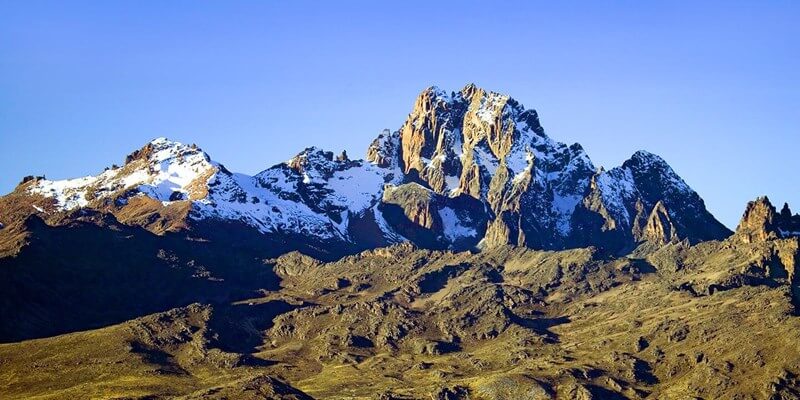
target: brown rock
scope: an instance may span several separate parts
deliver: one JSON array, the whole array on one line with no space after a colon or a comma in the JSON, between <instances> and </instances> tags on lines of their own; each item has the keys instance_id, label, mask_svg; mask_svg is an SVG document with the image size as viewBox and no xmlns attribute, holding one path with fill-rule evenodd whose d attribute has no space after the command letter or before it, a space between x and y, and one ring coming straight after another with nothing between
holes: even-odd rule
<instances>
[{"instance_id":1,"label":"brown rock","mask_svg":"<svg viewBox=\"0 0 800 400\"><path fill-rule=\"evenodd\" d=\"M679 240L674 226L671 220L668 212L662 201L659 201L654 207L649 216L643 233L644 239L659 244L665 244Z\"/></svg>"},{"instance_id":2,"label":"brown rock","mask_svg":"<svg viewBox=\"0 0 800 400\"><path fill-rule=\"evenodd\" d=\"M398 186L386 185L384 191L382 200L384 204L396 205L402 208L405 215L410 221L419 226L429 229L439 228L440 222L433 204L433 193L416 183L410 183Z\"/></svg>"},{"instance_id":3,"label":"brown rock","mask_svg":"<svg viewBox=\"0 0 800 400\"><path fill-rule=\"evenodd\" d=\"M766 196L764 196L748 203L747 207L736 231L736 237L743 242L748 243L760 242L779 237L777 232L776 219L777 214L775 208Z\"/></svg>"},{"instance_id":4,"label":"brown rock","mask_svg":"<svg viewBox=\"0 0 800 400\"><path fill-rule=\"evenodd\" d=\"M369 145L367 152L367 160L379 166L387 168L395 166L396 162L399 158L399 154L400 150L399 145L399 132L392 133L389 129L384 129L380 135Z\"/></svg>"}]
</instances>

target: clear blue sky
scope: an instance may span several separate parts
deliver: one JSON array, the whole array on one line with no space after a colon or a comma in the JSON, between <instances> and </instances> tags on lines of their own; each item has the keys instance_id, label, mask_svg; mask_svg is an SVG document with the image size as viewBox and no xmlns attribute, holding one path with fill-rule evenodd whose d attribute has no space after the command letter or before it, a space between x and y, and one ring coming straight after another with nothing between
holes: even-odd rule
<instances>
[{"instance_id":1,"label":"clear blue sky","mask_svg":"<svg viewBox=\"0 0 800 400\"><path fill-rule=\"evenodd\" d=\"M735 227L747 201L766 193L775 202L789 201L800 212L800 1L649 2L472 2L130 1L52 2L0 0L0 193L10 192L24 174L45 174L52 179L95 174L158 135L197 144L232 170L253 174L287 158L310 144L362 157L370 140L383 128L399 129L419 91L432 84L454 91L469 82L511 95L528 107L537 109L549 136L565 142L581 142L597 166L615 167L640 148L662 155L704 198L711 211L730 227Z\"/></svg>"}]
</instances>

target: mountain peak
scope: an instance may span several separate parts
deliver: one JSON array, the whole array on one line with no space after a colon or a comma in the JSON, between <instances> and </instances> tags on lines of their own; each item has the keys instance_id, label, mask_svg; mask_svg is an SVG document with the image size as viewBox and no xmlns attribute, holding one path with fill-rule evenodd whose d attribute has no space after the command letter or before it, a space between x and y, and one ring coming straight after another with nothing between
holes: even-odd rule
<instances>
[{"instance_id":1,"label":"mountain peak","mask_svg":"<svg viewBox=\"0 0 800 400\"><path fill-rule=\"evenodd\" d=\"M637 160L654 162L661 163L666 163L663 158L657 155L646 150L638 150L633 154L631 158Z\"/></svg>"},{"instance_id":2,"label":"mountain peak","mask_svg":"<svg viewBox=\"0 0 800 400\"><path fill-rule=\"evenodd\" d=\"M335 164L346 163L350 162L349 158L335 157L333 152L324 150L315 146L311 146L300 152L286 163L289 167L301 173L302 173L310 169L317 169L330 170L335 168Z\"/></svg>"},{"instance_id":3,"label":"mountain peak","mask_svg":"<svg viewBox=\"0 0 800 400\"><path fill-rule=\"evenodd\" d=\"M451 102L451 97L448 93L437 86L433 85L428 87L421 92L420 93L417 98L417 103L422 103L436 101Z\"/></svg>"},{"instance_id":4,"label":"mountain peak","mask_svg":"<svg viewBox=\"0 0 800 400\"><path fill-rule=\"evenodd\" d=\"M473 97L479 94L484 94L488 92L472 83L468 83L458 92L460 96L469 101L473 100Z\"/></svg>"},{"instance_id":5,"label":"mountain peak","mask_svg":"<svg viewBox=\"0 0 800 400\"><path fill-rule=\"evenodd\" d=\"M662 157L644 150L639 150L623 163L623 168L629 168L638 182L648 182L648 186L653 186L656 190L660 191L665 189L677 194L693 192L688 185L673 169ZM653 199L654 202L659 199Z\"/></svg>"},{"instance_id":6,"label":"mountain peak","mask_svg":"<svg viewBox=\"0 0 800 400\"><path fill-rule=\"evenodd\" d=\"M178 144L177 142L174 142L165 137L157 137L150 141L149 143L154 145L161 144L173 143Z\"/></svg>"},{"instance_id":7,"label":"mountain peak","mask_svg":"<svg viewBox=\"0 0 800 400\"><path fill-rule=\"evenodd\" d=\"M620 167L598 172L580 144L567 145L547 137L536 113L504 94L488 91L470 83L451 95L434 85L422 90L400 130L383 130L367 149L367 162L311 146L285 162L271 167L254 176L231 173L196 146L158 137L127 156L125 166L113 168L95 176L63 181L34 180L22 189L54 199L58 210L94 209L126 217L134 213L149 225L163 217L161 207L180 208L188 218L242 222L266 235L300 235L316 245L335 242L340 249L357 249L365 246L411 241L423 247L462 249L512 244L551 249L598 245L618 250L629 248L643 238L664 242L687 238L693 242L726 237L729 232L707 212L702 201L662 158L645 151L638 151ZM131 203L146 204L146 212L127 206ZM428 221L420 227L418 215ZM397 188L387 195L387 187Z\"/></svg>"},{"instance_id":8,"label":"mountain peak","mask_svg":"<svg viewBox=\"0 0 800 400\"><path fill-rule=\"evenodd\" d=\"M788 203L785 203L783 208L779 214L767 196L762 196L748 203L740 223L736 231L736 237L747 243L766 241L772 239L800 236L800 215L792 215Z\"/></svg>"},{"instance_id":9,"label":"mountain peak","mask_svg":"<svg viewBox=\"0 0 800 400\"><path fill-rule=\"evenodd\" d=\"M480 89L475 83L471 82L469 83L467 83L461 90L461 92L471 92Z\"/></svg>"},{"instance_id":10,"label":"mountain peak","mask_svg":"<svg viewBox=\"0 0 800 400\"><path fill-rule=\"evenodd\" d=\"M748 243L764 241L777 237L777 231L775 223L775 219L777 215L775 208L770 201L767 196L762 196L748 203L744 213L736 231L736 235L743 241Z\"/></svg>"},{"instance_id":11,"label":"mountain peak","mask_svg":"<svg viewBox=\"0 0 800 400\"><path fill-rule=\"evenodd\" d=\"M655 167L666 171L667 170L674 173L668 163L660 156L645 150L638 150L626 161L625 161L623 165L628 164L628 166L643 167L650 168Z\"/></svg>"},{"instance_id":12,"label":"mountain peak","mask_svg":"<svg viewBox=\"0 0 800 400\"><path fill-rule=\"evenodd\" d=\"M177 161L191 155L196 155L202 158L206 161L211 161L210 156L201 150L196 144L187 145L180 142L170 140L165 137L159 137L150 141L141 148L133 152L126 157L125 165L137 160L147 160L151 163L155 163L169 161Z\"/></svg>"},{"instance_id":13,"label":"mountain peak","mask_svg":"<svg viewBox=\"0 0 800 400\"><path fill-rule=\"evenodd\" d=\"M785 202L783 207L780 212L780 215L784 218L788 218L792 217L792 213L790 208L788 202Z\"/></svg>"},{"instance_id":14,"label":"mountain peak","mask_svg":"<svg viewBox=\"0 0 800 400\"><path fill-rule=\"evenodd\" d=\"M69 210L86 207L95 202L104 204L110 199L118 199L134 192L147 194L151 198L164 202L189 199L200 199L207 194L206 181L220 169L225 169L219 164L212 162L209 156L194 144L188 145L161 137L152 140L127 156L123 167L112 166L98 175L66 180L39 180L30 188L31 192L55 199L55 208L62 210Z\"/></svg>"}]
</instances>

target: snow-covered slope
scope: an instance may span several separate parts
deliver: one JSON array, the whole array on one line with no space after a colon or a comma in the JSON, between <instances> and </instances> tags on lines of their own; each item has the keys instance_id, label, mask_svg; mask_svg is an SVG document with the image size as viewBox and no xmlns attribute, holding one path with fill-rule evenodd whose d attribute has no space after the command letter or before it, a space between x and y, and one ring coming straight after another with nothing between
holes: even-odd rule
<instances>
[{"instance_id":1,"label":"snow-covered slope","mask_svg":"<svg viewBox=\"0 0 800 400\"><path fill-rule=\"evenodd\" d=\"M244 217L246 221L260 227L264 232L287 231L309 235L324 239L350 240L348 230L350 219L367 213L379 201L383 184L390 180L390 170L359 160L353 161L343 157L335 158L332 153L315 148L308 148L287 162L279 164L252 177L236 174L236 184L245 190L248 201L240 202L228 196L230 184L225 184L225 179L211 182L212 189L208 207L201 208L201 215L224 218Z\"/></svg>"},{"instance_id":2,"label":"snow-covered slope","mask_svg":"<svg viewBox=\"0 0 800 400\"><path fill-rule=\"evenodd\" d=\"M176 202L191 201L190 217L197 220L214 219L243 222L265 233L289 232L327 240L349 241L347 229L351 216L362 215L379 201L384 183L391 180L387 175L392 171L360 160L334 159L332 153L313 148L306 149L291 160L268 169L254 176L230 172L221 164L211 160L209 156L197 147L158 138L130 156L125 166L108 169L99 175L67 180L39 180L29 188L32 193L54 198L56 210L68 211L84 207L99 207L110 200L122 206L132 197L143 196L159 201L166 206Z\"/></svg>"},{"instance_id":3,"label":"snow-covered slope","mask_svg":"<svg viewBox=\"0 0 800 400\"><path fill-rule=\"evenodd\" d=\"M644 233L648 225L668 218L668 231L695 241L725 237L728 231L707 212L701 198L659 157L640 151L618 168L597 171L580 144L567 145L549 138L540 124L538 114L508 96L468 85L459 92L447 93L433 86L423 91L399 131L384 130L367 148L367 160L352 160L311 146L291 159L252 176L230 171L198 148L159 137L130 155L123 166L110 168L96 176L56 181L40 179L25 187L30 194L52 199L51 209L36 211L42 213L90 209L114 213L136 224L143 220L142 211L125 208L147 203L147 225L164 216L157 207L184 209L187 221L219 221L244 224L266 235L286 235L316 243L338 243L350 249L362 249L410 239L421 246L463 248L512 244L551 249L588 245L608 245L609 231L620 248L651 237Z\"/></svg>"},{"instance_id":4,"label":"snow-covered slope","mask_svg":"<svg viewBox=\"0 0 800 400\"><path fill-rule=\"evenodd\" d=\"M159 138L150 142L143 148L131 154L123 167L115 167L107 169L99 175L67 180L39 180L29 189L34 193L54 198L59 209L68 210L88 206L90 203L117 195L121 192L131 190L160 201L167 202L186 199L198 199L204 197L206 180L219 170L220 165L211 161L209 157L197 147L169 141L165 138Z\"/></svg>"}]
</instances>

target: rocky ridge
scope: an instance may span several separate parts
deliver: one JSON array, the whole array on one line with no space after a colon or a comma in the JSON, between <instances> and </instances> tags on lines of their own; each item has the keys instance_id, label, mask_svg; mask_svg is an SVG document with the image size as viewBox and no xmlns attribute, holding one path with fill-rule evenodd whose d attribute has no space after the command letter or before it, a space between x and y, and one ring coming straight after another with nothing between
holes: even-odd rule
<instances>
[{"instance_id":1,"label":"rocky ridge","mask_svg":"<svg viewBox=\"0 0 800 400\"><path fill-rule=\"evenodd\" d=\"M800 214L792 214L791 210L787 202L779 213L767 197L764 196L748 203L746 210L736 232L736 238L747 243L760 242L772 239L786 238L796 236L800 236Z\"/></svg>"},{"instance_id":2,"label":"rocky ridge","mask_svg":"<svg viewBox=\"0 0 800 400\"><path fill-rule=\"evenodd\" d=\"M398 131L385 130L369 145L365 161L311 147L291 159L252 176L231 172L194 145L186 145L159 137L127 157L123 167L113 167L96 176L56 181L32 177L21 184L13 194L28 196L27 204L14 206L17 213L0 214L0 223L11 225L23 215L39 214L49 223L60 224L77 210L94 210L112 214L124 224L140 226L156 233L191 231L202 237L201 225L236 224L286 244L285 251L301 249L293 244L301 237L310 253L333 258L371 248L409 241L422 248L459 250L514 245L540 249L561 249L596 246L615 254L629 251L642 242L666 243L683 240L693 243L727 237L731 233L707 211L702 199L659 157L641 150L620 166L609 170L597 169L579 144L566 145L547 137L535 110L528 109L509 96L484 90L471 84L456 92L447 93L435 87L425 89L417 98L411 113Z\"/></svg>"}]
</instances>

